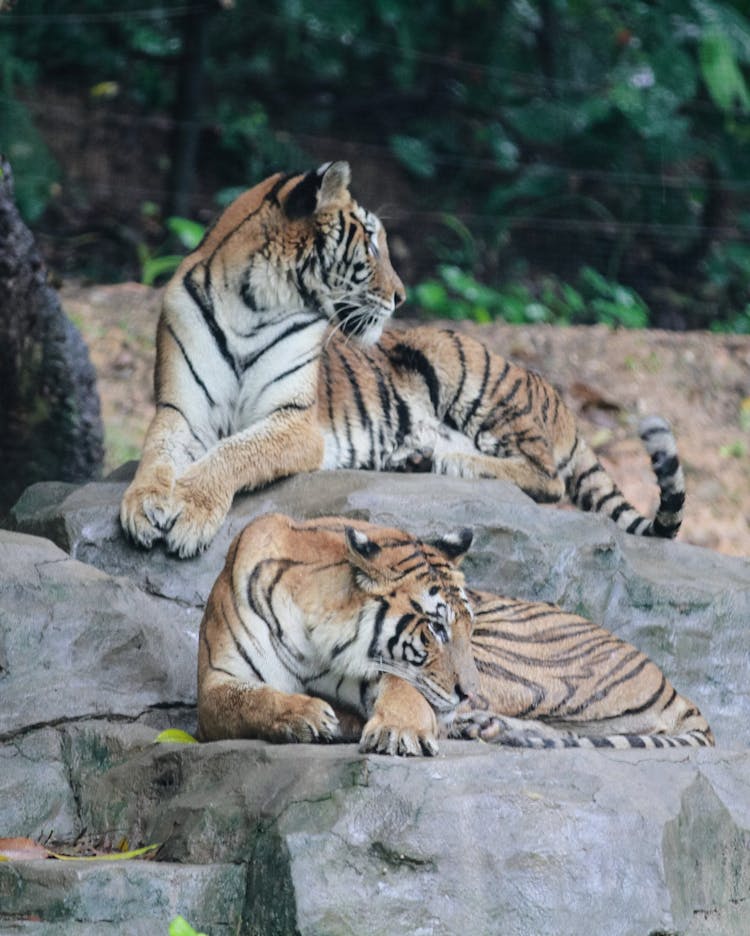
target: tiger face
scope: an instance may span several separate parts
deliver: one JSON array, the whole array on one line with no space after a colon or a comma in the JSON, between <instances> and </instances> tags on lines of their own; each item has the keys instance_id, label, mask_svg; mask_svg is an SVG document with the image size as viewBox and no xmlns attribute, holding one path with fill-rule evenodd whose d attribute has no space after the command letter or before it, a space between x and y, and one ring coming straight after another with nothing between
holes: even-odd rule
<instances>
[{"instance_id":1,"label":"tiger face","mask_svg":"<svg viewBox=\"0 0 750 936\"><path fill-rule=\"evenodd\" d=\"M346 541L357 587L375 604L374 619L367 654L368 659L377 671L400 677L418 689L439 716L449 720L460 702L474 695L478 679L471 648L473 614L456 561L468 550L472 539L471 530L464 530L429 544L404 537L394 539L392 530L383 542L378 542L362 530L346 527Z\"/></svg>"},{"instance_id":2,"label":"tiger face","mask_svg":"<svg viewBox=\"0 0 750 936\"><path fill-rule=\"evenodd\" d=\"M220 317L240 341L253 335L261 327L280 322L302 309L317 314L366 345L377 341L387 320L405 297L404 286L391 265L384 228L376 216L358 204L349 193L350 171L348 163L338 161L301 175L276 174L241 195L223 214L175 277L175 291L183 281L199 298L210 294L213 306L222 305Z\"/></svg>"},{"instance_id":3,"label":"tiger face","mask_svg":"<svg viewBox=\"0 0 750 936\"><path fill-rule=\"evenodd\" d=\"M306 174L290 193L285 203L285 215L293 219L301 211L303 220L314 225L312 237L314 247L299 266L298 277L301 291L348 335L355 337L363 344L373 344L380 337L385 323L405 297L404 286L391 266L385 230L376 215L357 204L348 191L351 170L346 162L334 162L320 167L317 171Z\"/></svg>"}]
</instances>

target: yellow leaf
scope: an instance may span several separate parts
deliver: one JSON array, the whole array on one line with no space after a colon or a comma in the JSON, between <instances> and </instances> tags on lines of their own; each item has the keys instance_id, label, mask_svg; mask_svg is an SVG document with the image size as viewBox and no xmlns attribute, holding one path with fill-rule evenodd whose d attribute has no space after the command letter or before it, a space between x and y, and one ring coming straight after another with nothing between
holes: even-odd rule
<instances>
[{"instance_id":1,"label":"yellow leaf","mask_svg":"<svg viewBox=\"0 0 750 936\"><path fill-rule=\"evenodd\" d=\"M90 94L93 98L102 99L110 99L116 97L119 92L120 88L118 83L114 81L104 81L96 84L90 88Z\"/></svg>"},{"instance_id":2,"label":"yellow leaf","mask_svg":"<svg viewBox=\"0 0 750 936\"><path fill-rule=\"evenodd\" d=\"M61 860L90 861L105 861L128 860L141 856L154 851L161 847L161 842L125 852L116 852L98 855L88 856L82 856L66 855L55 853L50 853L52 857Z\"/></svg>"},{"instance_id":3,"label":"yellow leaf","mask_svg":"<svg viewBox=\"0 0 750 936\"><path fill-rule=\"evenodd\" d=\"M186 743L188 744L197 743L197 739L188 733L179 729L168 729L159 733L154 739L154 743Z\"/></svg>"}]
</instances>

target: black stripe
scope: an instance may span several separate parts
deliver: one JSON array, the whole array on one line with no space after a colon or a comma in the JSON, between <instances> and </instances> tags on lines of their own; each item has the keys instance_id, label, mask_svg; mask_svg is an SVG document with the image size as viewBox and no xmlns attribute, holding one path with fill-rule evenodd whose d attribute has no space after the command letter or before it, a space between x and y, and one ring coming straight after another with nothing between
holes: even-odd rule
<instances>
[{"instance_id":1,"label":"black stripe","mask_svg":"<svg viewBox=\"0 0 750 936\"><path fill-rule=\"evenodd\" d=\"M645 442L657 435L664 434L668 437L672 437L672 433L665 427L659 425L640 433L640 438Z\"/></svg>"},{"instance_id":2,"label":"black stripe","mask_svg":"<svg viewBox=\"0 0 750 936\"><path fill-rule=\"evenodd\" d=\"M342 366L352 388L352 392L359 415L362 427L369 431L370 443L370 462L369 467L374 469L374 440L373 425L362 395L358 380L348 360L340 348L337 347L336 350Z\"/></svg>"},{"instance_id":3,"label":"black stripe","mask_svg":"<svg viewBox=\"0 0 750 936\"><path fill-rule=\"evenodd\" d=\"M190 359L188 356L185 348L170 324L167 324L167 330L177 345L195 381L200 387L204 393L210 405L215 406L215 401L209 392L206 386L196 372Z\"/></svg>"},{"instance_id":4,"label":"black stripe","mask_svg":"<svg viewBox=\"0 0 750 936\"><path fill-rule=\"evenodd\" d=\"M662 453L657 453L651 457L653 468L658 479L671 476L677 472L679 468L679 459L675 456L670 456L661 461L660 457Z\"/></svg>"},{"instance_id":5,"label":"black stripe","mask_svg":"<svg viewBox=\"0 0 750 936\"><path fill-rule=\"evenodd\" d=\"M410 623L415 620L415 615L409 613L401 616L397 623L393 634L387 643L387 648L391 658L394 658L394 650L403 632Z\"/></svg>"},{"instance_id":6,"label":"black stripe","mask_svg":"<svg viewBox=\"0 0 750 936\"><path fill-rule=\"evenodd\" d=\"M264 384L260 391L259 395L266 391L266 389L274 384L279 382L294 373L302 369L315 362L319 357L319 353L316 352L312 357L305 359L299 363L278 374Z\"/></svg>"},{"instance_id":7,"label":"black stripe","mask_svg":"<svg viewBox=\"0 0 750 936\"><path fill-rule=\"evenodd\" d=\"M684 507L685 499L685 491L678 491L662 497L660 500L658 512L677 513Z\"/></svg>"},{"instance_id":8,"label":"black stripe","mask_svg":"<svg viewBox=\"0 0 750 936\"><path fill-rule=\"evenodd\" d=\"M625 511L633 509L627 501L623 500L609 515L612 521L616 522L619 518Z\"/></svg>"},{"instance_id":9,"label":"black stripe","mask_svg":"<svg viewBox=\"0 0 750 936\"><path fill-rule=\"evenodd\" d=\"M208 640L207 633L204 629L201 634L201 639L206 648L208 659L209 668L216 672L222 672L231 677L236 679L236 674L229 670L223 667L216 666L213 662L210 644Z\"/></svg>"},{"instance_id":10,"label":"black stripe","mask_svg":"<svg viewBox=\"0 0 750 936\"><path fill-rule=\"evenodd\" d=\"M183 278L183 283L188 293L200 310L206 324L221 354L235 374L239 377L239 369L234 357L229 350L225 334L216 321L210 296L211 284L210 268L204 263L204 283L202 287L198 285L193 276L196 269L203 264L198 263Z\"/></svg>"},{"instance_id":11,"label":"black stripe","mask_svg":"<svg viewBox=\"0 0 750 936\"><path fill-rule=\"evenodd\" d=\"M489 378L491 359L487 348L483 346L485 361L483 375L480 387L471 405L468 409L461 426L461 431L465 432L470 422L483 399Z\"/></svg>"},{"instance_id":12,"label":"black stripe","mask_svg":"<svg viewBox=\"0 0 750 936\"><path fill-rule=\"evenodd\" d=\"M598 500L594 506L594 511L597 512L601 511L603 505L613 498L617 497L619 493L615 488L609 493L605 495Z\"/></svg>"},{"instance_id":13,"label":"black stripe","mask_svg":"<svg viewBox=\"0 0 750 936\"><path fill-rule=\"evenodd\" d=\"M631 715L640 714L652 708L664 691L666 684L666 678L662 675L660 684L657 690L645 701L641 705L632 707L625 710L620 715Z\"/></svg>"},{"instance_id":14,"label":"black stripe","mask_svg":"<svg viewBox=\"0 0 750 936\"><path fill-rule=\"evenodd\" d=\"M323 320L324 316L316 314L309 318L294 322L261 349L249 357L244 359L240 362L242 371L245 372L258 362L258 360L272 348L292 335L302 331Z\"/></svg>"},{"instance_id":15,"label":"black stripe","mask_svg":"<svg viewBox=\"0 0 750 936\"><path fill-rule=\"evenodd\" d=\"M489 398L492 399L504 380L510 368L510 363L504 360L504 364L500 374L497 377L489 394Z\"/></svg>"},{"instance_id":16,"label":"black stripe","mask_svg":"<svg viewBox=\"0 0 750 936\"><path fill-rule=\"evenodd\" d=\"M599 471L603 471L603 470L597 461L595 464L581 474L577 476L575 486L571 498L575 503L577 500L584 481Z\"/></svg>"},{"instance_id":17,"label":"black stripe","mask_svg":"<svg viewBox=\"0 0 750 936\"><path fill-rule=\"evenodd\" d=\"M379 607L374 620L373 635L368 650L368 658L373 659L379 656L378 649L378 645L382 630L383 625L388 608L388 604L385 600L381 599Z\"/></svg>"},{"instance_id":18,"label":"black stripe","mask_svg":"<svg viewBox=\"0 0 750 936\"><path fill-rule=\"evenodd\" d=\"M499 407L504 407L515 397L523 382L522 378L518 377L514 382L511 388L496 404Z\"/></svg>"},{"instance_id":19,"label":"black stripe","mask_svg":"<svg viewBox=\"0 0 750 936\"><path fill-rule=\"evenodd\" d=\"M156 405L156 409L170 409L178 413L185 422L192 436L202 447L206 451L208 450L209 446L197 435L185 414L179 407L169 402L158 401Z\"/></svg>"},{"instance_id":20,"label":"black stripe","mask_svg":"<svg viewBox=\"0 0 750 936\"><path fill-rule=\"evenodd\" d=\"M467 374L466 361L465 355L461 341L455 333L451 332L447 332L450 336L459 359L460 369L460 377L457 388L452 400L446 408L445 420L448 425L448 417L453 425L449 424L451 428L458 429L458 426L453 417L453 409L457 404L461 397L465 383Z\"/></svg>"},{"instance_id":21,"label":"black stripe","mask_svg":"<svg viewBox=\"0 0 750 936\"><path fill-rule=\"evenodd\" d=\"M439 414L440 402L439 395L440 385L434 368L423 352L404 343L399 343L392 348L389 356L395 368L403 368L419 374L425 381L429 394L431 404L435 413Z\"/></svg>"}]
</instances>

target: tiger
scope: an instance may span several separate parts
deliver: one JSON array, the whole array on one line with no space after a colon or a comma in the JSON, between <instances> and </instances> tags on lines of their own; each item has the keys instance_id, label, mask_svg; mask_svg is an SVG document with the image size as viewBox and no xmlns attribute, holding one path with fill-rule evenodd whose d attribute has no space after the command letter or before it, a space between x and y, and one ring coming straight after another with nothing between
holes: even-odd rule
<instances>
[{"instance_id":1,"label":"tiger","mask_svg":"<svg viewBox=\"0 0 750 936\"><path fill-rule=\"evenodd\" d=\"M361 730L360 749L402 755L437 754L438 719L450 717L460 702L472 698L478 681L471 646L472 611L458 564L472 542L471 530L461 530L426 543L396 529L336 517L300 522L281 514L267 514L251 522L232 541L225 564L210 593L200 627L198 662L198 737L204 741L231 738L256 738L274 742L351 740Z\"/></svg>"},{"instance_id":2,"label":"tiger","mask_svg":"<svg viewBox=\"0 0 750 936\"><path fill-rule=\"evenodd\" d=\"M678 694L655 663L640 651L594 623L549 604L507 598L467 588L459 566L474 537L468 528L424 542L401 530L336 516L299 522L283 514L267 514L251 522L235 538L208 599L199 632L198 673L198 734L202 741L251 737L275 742L359 741L360 751L405 756L436 755L440 738L477 739L517 747L661 747L714 745L707 721L690 701Z\"/></svg>"},{"instance_id":3,"label":"tiger","mask_svg":"<svg viewBox=\"0 0 750 936\"><path fill-rule=\"evenodd\" d=\"M521 600L469 589L467 593L473 608L472 650L479 674L478 691L461 704L449 731L452 738L475 738L517 747L655 748L714 745L713 732L696 706L677 692L658 666L645 654L599 625L549 603Z\"/></svg>"},{"instance_id":4,"label":"tiger","mask_svg":"<svg viewBox=\"0 0 750 936\"><path fill-rule=\"evenodd\" d=\"M581 510L602 513L630 534L672 538L678 533L684 504L684 479L670 426L658 416L646 420L639 429L661 490L655 517L645 518L630 505L581 435L572 413L548 381L488 350L481 342L448 329L428 325L384 328L406 296L403 284L391 265L385 230L378 217L358 204L350 194L351 167L340 160L303 174L275 174L244 193L227 208L194 251L185 257L166 287L157 332L154 390L156 405L135 475L123 496L119 517L126 535L146 549L161 539L169 552L185 558L202 551L215 537L238 491L255 489L285 476L322 469L425 470L452 477L505 479L542 504L568 499Z\"/></svg>"}]
</instances>

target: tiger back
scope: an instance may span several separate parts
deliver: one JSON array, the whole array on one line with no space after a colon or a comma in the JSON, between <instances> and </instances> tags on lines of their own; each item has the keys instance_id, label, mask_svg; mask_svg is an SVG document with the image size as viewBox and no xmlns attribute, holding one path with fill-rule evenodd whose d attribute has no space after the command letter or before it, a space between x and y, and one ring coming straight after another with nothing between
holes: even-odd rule
<instances>
[{"instance_id":1,"label":"tiger back","mask_svg":"<svg viewBox=\"0 0 750 936\"><path fill-rule=\"evenodd\" d=\"M270 514L255 520L234 539L224 568L210 594L200 629L198 671L199 734L203 740L243 737L280 741L308 741L346 738L366 720L361 736L361 749L405 754L436 753L439 719L450 719L458 704L475 690L477 678L470 645L471 610L456 563L472 542L468 530L427 544L401 531L336 517L298 523L283 515Z\"/></svg>"},{"instance_id":2,"label":"tiger back","mask_svg":"<svg viewBox=\"0 0 750 936\"><path fill-rule=\"evenodd\" d=\"M479 689L470 704L464 703L452 728L453 736L477 737L507 745L525 747L662 747L714 745L713 735L706 720L694 704L678 693L658 666L642 652L599 625L550 604L507 598L485 592L469 591L476 619L471 643L479 674Z\"/></svg>"},{"instance_id":3,"label":"tiger back","mask_svg":"<svg viewBox=\"0 0 750 936\"><path fill-rule=\"evenodd\" d=\"M374 347L361 347L335 339L326 345L321 359L318 408L326 439L324 467L430 471L462 478L495 478L513 482L538 503L555 503L565 496L580 509L604 514L629 534L673 538L680 528L684 503L684 479L672 432L667 422L656 415L643 420L639 429L660 489L660 501L654 518L644 517L630 504L584 440L573 414L546 379L493 353L479 341L449 329L421 326L387 329Z\"/></svg>"}]
</instances>

